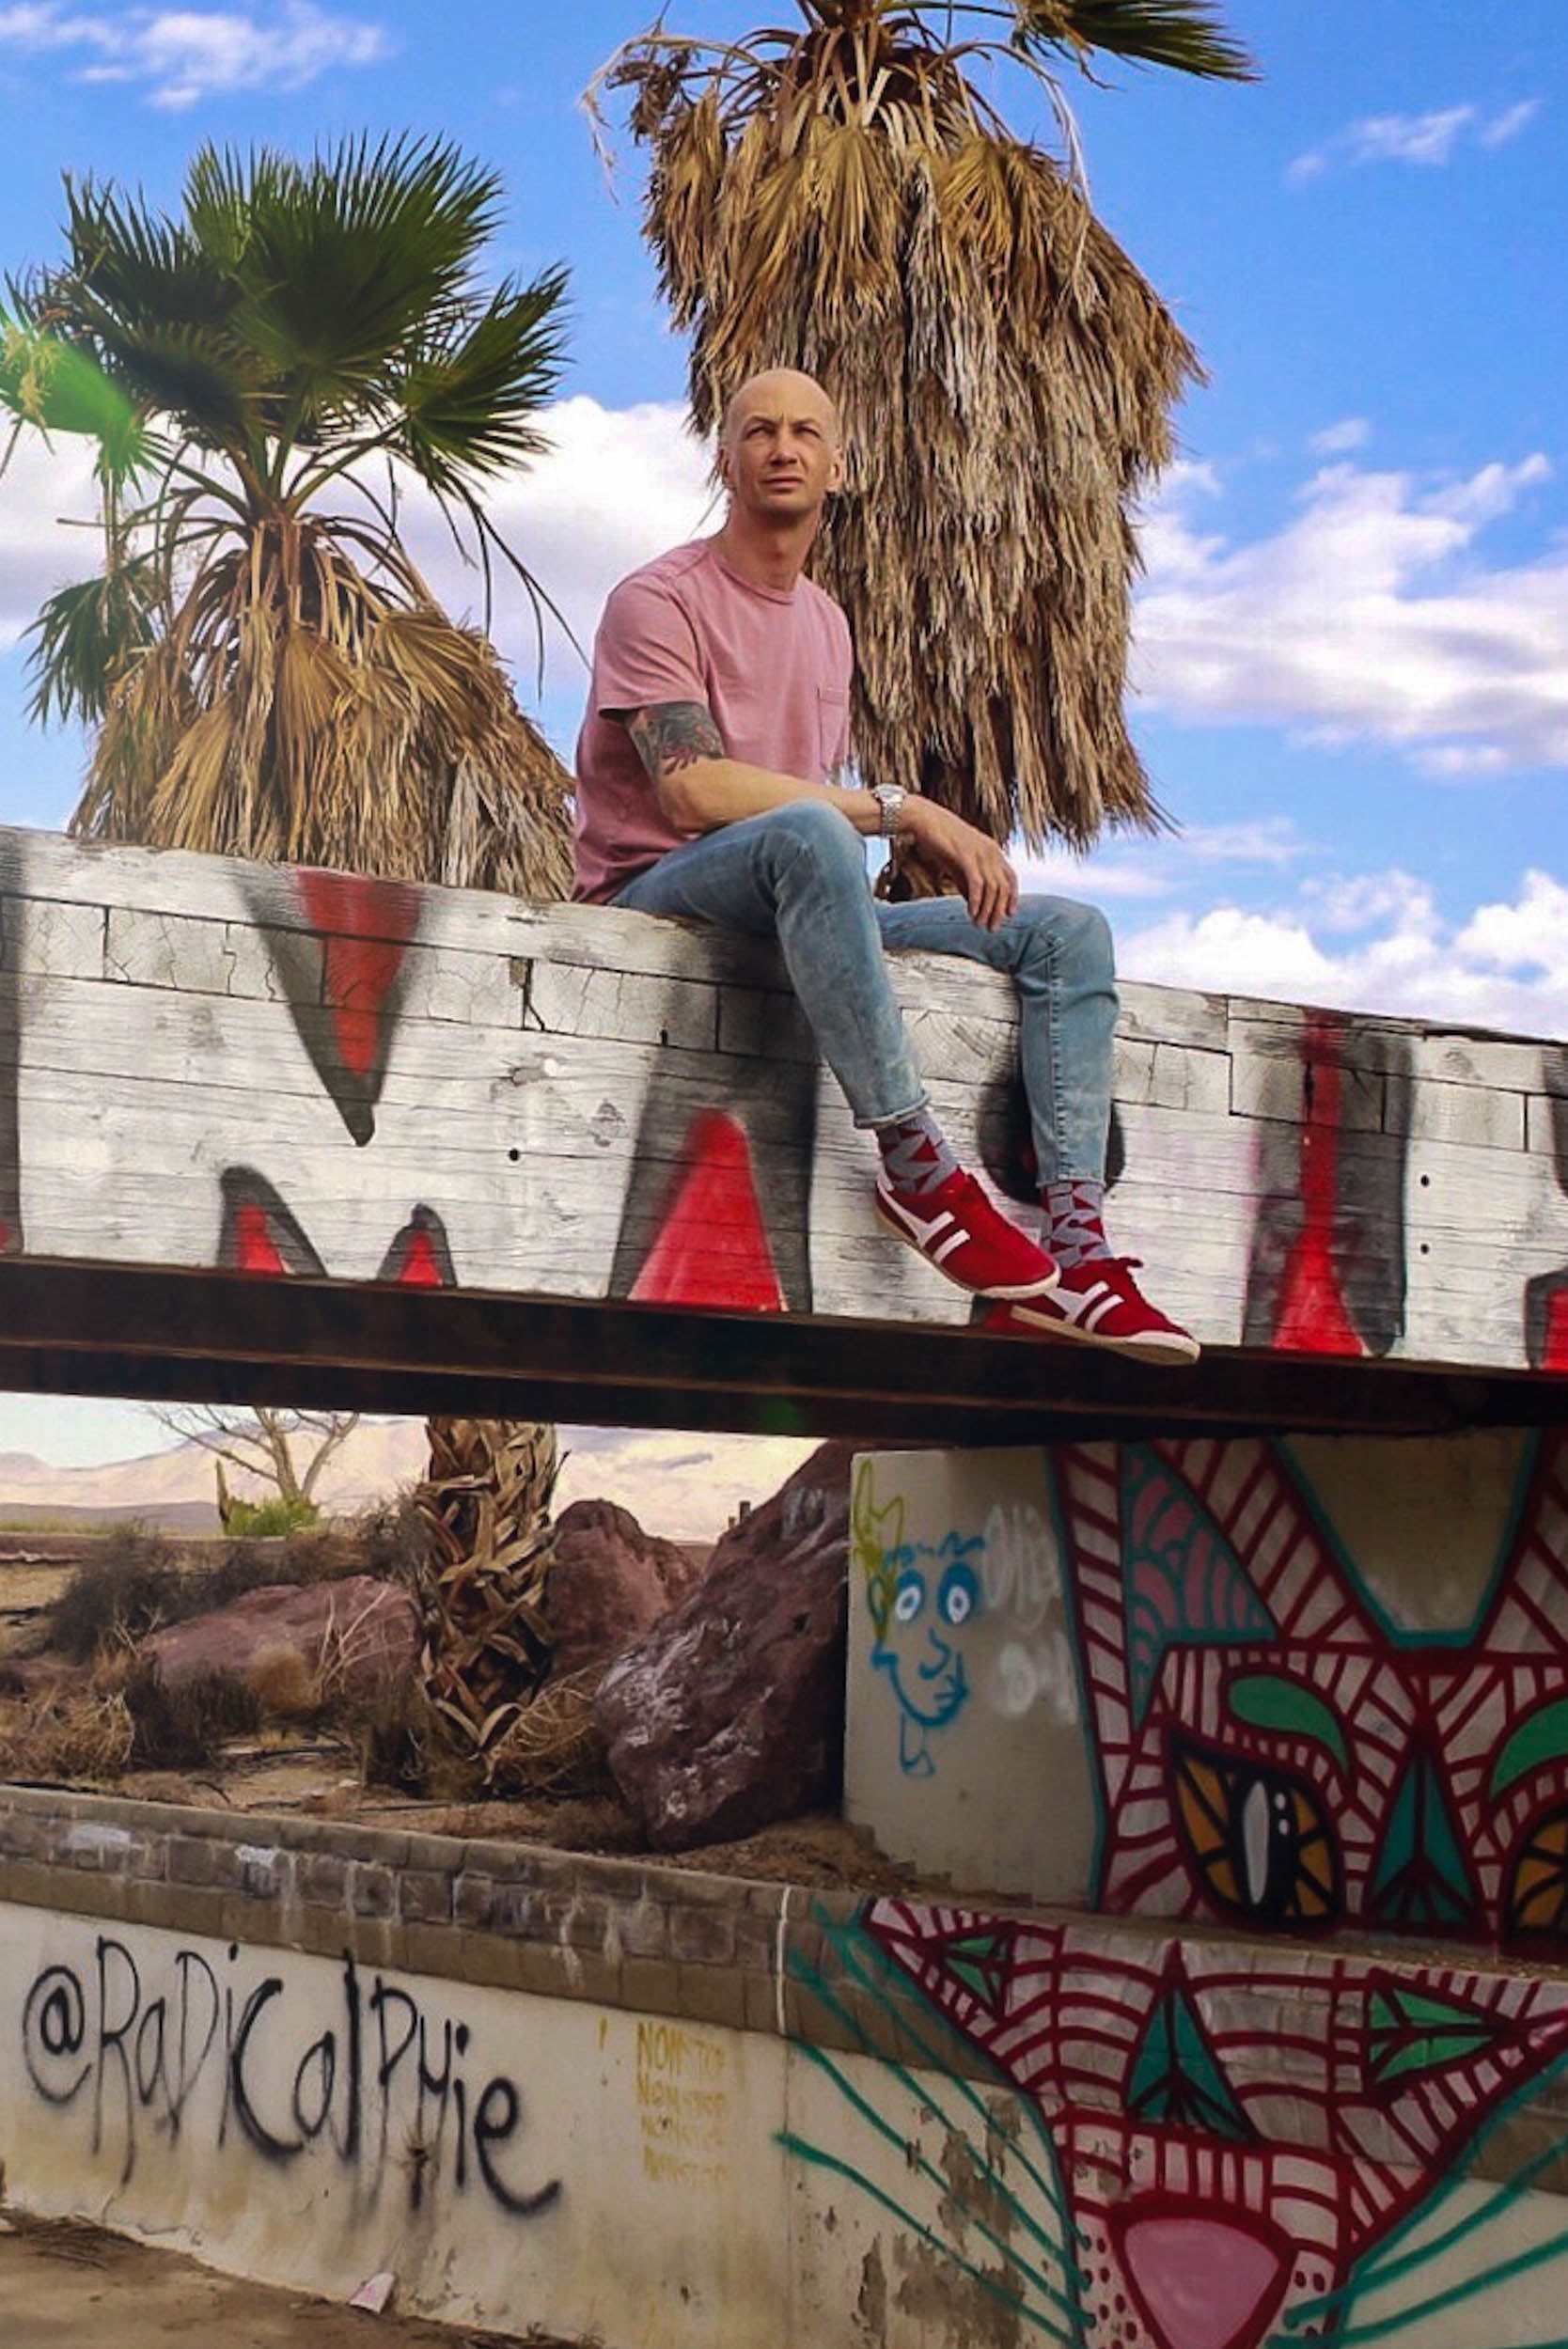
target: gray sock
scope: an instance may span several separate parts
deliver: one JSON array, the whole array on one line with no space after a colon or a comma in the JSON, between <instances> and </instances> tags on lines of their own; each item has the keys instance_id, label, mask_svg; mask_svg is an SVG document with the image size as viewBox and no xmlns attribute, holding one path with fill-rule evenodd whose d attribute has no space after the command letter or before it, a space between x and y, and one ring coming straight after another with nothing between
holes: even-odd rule
<instances>
[{"instance_id":1,"label":"gray sock","mask_svg":"<svg viewBox=\"0 0 1568 2349\"><path fill-rule=\"evenodd\" d=\"M930 1195L958 1170L958 1162L929 1107L923 1105L906 1118L873 1128L890 1189L904 1198L916 1198Z\"/></svg>"},{"instance_id":2,"label":"gray sock","mask_svg":"<svg viewBox=\"0 0 1568 2349\"><path fill-rule=\"evenodd\" d=\"M1112 1254L1104 1229L1103 1215L1105 1187L1103 1182L1083 1179L1049 1182L1043 1187L1042 1198L1046 1218L1046 1245L1065 1270L1083 1263L1106 1260Z\"/></svg>"}]
</instances>

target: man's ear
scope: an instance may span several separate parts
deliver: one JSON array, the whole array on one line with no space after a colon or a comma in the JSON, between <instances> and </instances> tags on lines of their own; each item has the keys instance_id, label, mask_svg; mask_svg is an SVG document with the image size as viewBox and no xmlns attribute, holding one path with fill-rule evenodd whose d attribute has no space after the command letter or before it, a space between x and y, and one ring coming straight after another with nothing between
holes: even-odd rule
<instances>
[{"instance_id":1,"label":"man's ear","mask_svg":"<svg viewBox=\"0 0 1568 2349\"><path fill-rule=\"evenodd\" d=\"M841 446L834 450L831 468L827 483L827 490L830 493L842 488L845 477L845 462L843 450Z\"/></svg>"},{"instance_id":2,"label":"man's ear","mask_svg":"<svg viewBox=\"0 0 1568 2349\"><path fill-rule=\"evenodd\" d=\"M726 440L721 437L717 446L715 467L720 485L728 492L733 489L732 472L729 448Z\"/></svg>"}]
</instances>

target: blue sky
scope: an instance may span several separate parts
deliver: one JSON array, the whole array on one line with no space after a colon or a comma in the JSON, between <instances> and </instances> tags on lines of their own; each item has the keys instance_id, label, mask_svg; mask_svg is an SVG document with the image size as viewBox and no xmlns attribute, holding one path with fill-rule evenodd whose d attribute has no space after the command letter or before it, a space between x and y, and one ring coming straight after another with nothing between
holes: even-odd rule
<instances>
[{"instance_id":1,"label":"blue sky","mask_svg":"<svg viewBox=\"0 0 1568 2349\"><path fill-rule=\"evenodd\" d=\"M1069 83L1096 206L1194 335L1210 373L1181 416L1182 459L1146 520L1137 727L1178 839L1112 844L1082 866L1036 869L1104 898L1117 923L1123 968L1136 975L1562 1034L1568 1031L1568 448L1565 445L1568 25L1561 0L1516 0L1476 39L1476 8L1458 0L1316 0L1309 8L1235 0L1227 18L1262 64L1258 86L1202 86L1125 70L1107 90ZM680 430L684 352L665 325L637 226L639 160L625 141L612 196L576 101L595 67L653 12L633 0L434 8L374 0L246 8L0 1L0 263L13 270L55 249L62 170L122 177L168 200L200 139L307 146L347 131L439 131L506 172L510 210L495 269L572 268L571 356L553 457L498 501L507 526L581 630L618 572L698 524L703 464ZM50 584L77 571L91 541L55 518L87 509L70 460L30 451L0 487L0 820L59 826L73 801L81 745L26 726L18 632ZM672 28L719 37L790 16L790 0L671 0ZM554 642L541 715L569 755L582 688L574 654ZM1048 108L1018 73L993 86L1016 125L1051 136ZM509 609L496 630L533 697L525 614ZM462 605L474 586L448 566L441 585Z\"/></svg>"}]
</instances>

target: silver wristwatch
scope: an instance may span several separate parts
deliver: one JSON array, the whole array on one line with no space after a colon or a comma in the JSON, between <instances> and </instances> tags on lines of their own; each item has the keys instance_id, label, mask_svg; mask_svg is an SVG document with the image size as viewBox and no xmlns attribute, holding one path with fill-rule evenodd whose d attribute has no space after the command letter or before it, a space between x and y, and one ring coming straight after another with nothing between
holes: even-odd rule
<instances>
[{"instance_id":1,"label":"silver wristwatch","mask_svg":"<svg viewBox=\"0 0 1568 2349\"><path fill-rule=\"evenodd\" d=\"M898 785L885 784L873 787L870 795L878 805L880 820L879 826L880 836L885 838L894 838L900 829L900 818L909 793Z\"/></svg>"}]
</instances>

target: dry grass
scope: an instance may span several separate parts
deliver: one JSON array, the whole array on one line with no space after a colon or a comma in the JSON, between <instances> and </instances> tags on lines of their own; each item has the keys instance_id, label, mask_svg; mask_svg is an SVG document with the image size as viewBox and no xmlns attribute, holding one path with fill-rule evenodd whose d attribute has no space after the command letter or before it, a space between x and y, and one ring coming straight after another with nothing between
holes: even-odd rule
<instances>
[{"instance_id":1,"label":"dry grass","mask_svg":"<svg viewBox=\"0 0 1568 2349\"><path fill-rule=\"evenodd\" d=\"M255 1696L239 1674L221 1670L203 1671L171 1688L153 1667L143 1664L135 1667L126 1683L123 1699L133 1727L133 1760L138 1769L185 1769L213 1766L229 1739L254 1735L261 1727L261 1711Z\"/></svg>"},{"instance_id":2,"label":"dry grass","mask_svg":"<svg viewBox=\"0 0 1568 2349\"><path fill-rule=\"evenodd\" d=\"M50 1612L51 1645L74 1660L85 1663L104 1648L131 1646L176 1617L180 1603L182 1579L174 1547L161 1537L129 1527L109 1535L96 1554L81 1564Z\"/></svg>"},{"instance_id":3,"label":"dry grass","mask_svg":"<svg viewBox=\"0 0 1568 2349\"><path fill-rule=\"evenodd\" d=\"M448 1723L419 1685L403 1683L383 1689L353 1708L352 1716L360 1777L366 1788L385 1788L425 1800L453 1803L477 1801L483 1793L483 1770L472 1748L458 1750Z\"/></svg>"},{"instance_id":4,"label":"dry grass","mask_svg":"<svg viewBox=\"0 0 1568 2349\"><path fill-rule=\"evenodd\" d=\"M0 1765L12 1780L102 1780L118 1778L133 1766L135 1746L135 1727L123 1694L102 1695L86 1688L63 1696L54 1703L35 1709L24 1709L0 1730Z\"/></svg>"},{"instance_id":5,"label":"dry grass","mask_svg":"<svg viewBox=\"0 0 1568 2349\"><path fill-rule=\"evenodd\" d=\"M170 1690L152 1668L127 1654L101 1660L91 1674L0 1707L0 1774L11 1779L100 1783L116 1780L131 1771L212 1769L229 1739L257 1732L262 1718L256 1698L235 1674L208 1672Z\"/></svg>"},{"instance_id":6,"label":"dry grass","mask_svg":"<svg viewBox=\"0 0 1568 2349\"><path fill-rule=\"evenodd\" d=\"M297 1650L281 1644L262 1649L246 1666L243 1678L267 1721L305 1723L318 1719L322 1710L322 1683Z\"/></svg>"}]
</instances>

